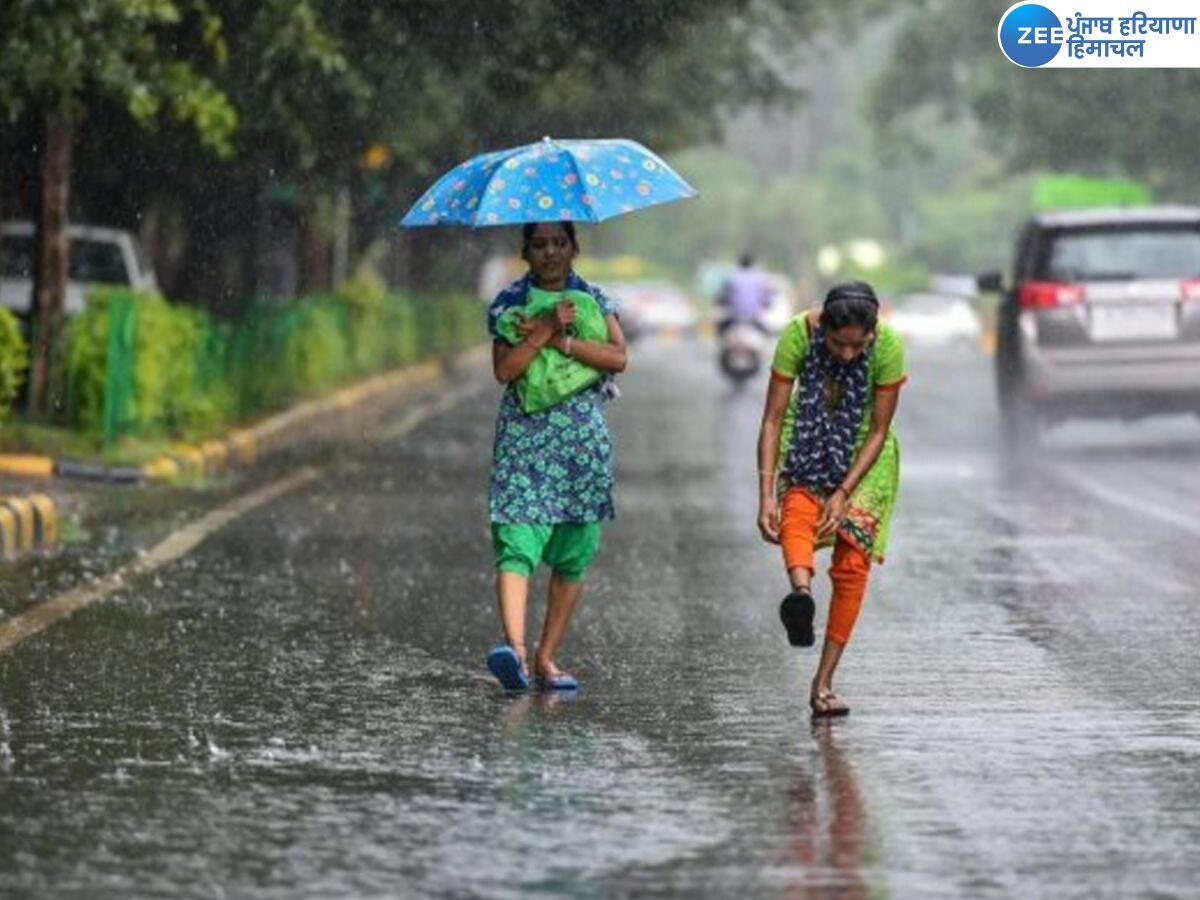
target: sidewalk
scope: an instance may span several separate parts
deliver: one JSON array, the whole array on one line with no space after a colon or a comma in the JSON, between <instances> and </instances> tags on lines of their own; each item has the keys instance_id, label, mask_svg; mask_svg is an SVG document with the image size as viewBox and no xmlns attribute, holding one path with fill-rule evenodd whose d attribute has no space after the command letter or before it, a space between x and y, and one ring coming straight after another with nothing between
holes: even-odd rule
<instances>
[{"instance_id":1,"label":"sidewalk","mask_svg":"<svg viewBox=\"0 0 1200 900\"><path fill-rule=\"evenodd\" d=\"M84 483L133 486L151 484L191 483L251 467L257 462L319 436L347 433L379 408L416 389L440 383L451 370L483 365L488 352L486 346L465 352L451 362L431 361L378 375L336 391L329 396L305 402L260 421L195 444L176 444L170 451L141 466L111 465L99 461L55 458L31 454L0 454L0 566L30 551L51 548L61 537L61 521L78 519L87 505Z\"/></svg>"}]
</instances>

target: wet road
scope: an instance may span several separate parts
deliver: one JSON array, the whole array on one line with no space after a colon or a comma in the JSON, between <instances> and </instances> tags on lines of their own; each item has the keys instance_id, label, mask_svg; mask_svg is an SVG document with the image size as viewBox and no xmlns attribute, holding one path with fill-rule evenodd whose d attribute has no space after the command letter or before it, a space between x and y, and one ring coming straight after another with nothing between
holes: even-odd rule
<instances>
[{"instance_id":1,"label":"wet road","mask_svg":"<svg viewBox=\"0 0 1200 900\"><path fill-rule=\"evenodd\" d=\"M639 345L620 400L609 411L618 450L618 511L562 656L584 686L578 697L505 697L485 675L481 657L497 636L483 495L496 391L484 383L420 424L421 398L339 453L290 462L321 467L321 477L224 525L179 558L116 586L108 598L0 654L0 894L7 896L387 897L412 896L1120 897L1193 895L1200 870L1200 588L1200 425L1194 419L1068 426L1015 468L998 455L988 361L971 353L917 357L900 405L903 481L889 562L877 572L837 686L854 710L847 720L813 729L804 703L815 655L786 646L775 612L785 584L776 554L753 530L759 388L733 396L717 378L706 344ZM1 584L10 616L31 605L30 582L64 588L170 530L142 520L104 556L62 561ZM266 471L203 502L216 506L269 478Z\"/></svg>"}]
</instances>

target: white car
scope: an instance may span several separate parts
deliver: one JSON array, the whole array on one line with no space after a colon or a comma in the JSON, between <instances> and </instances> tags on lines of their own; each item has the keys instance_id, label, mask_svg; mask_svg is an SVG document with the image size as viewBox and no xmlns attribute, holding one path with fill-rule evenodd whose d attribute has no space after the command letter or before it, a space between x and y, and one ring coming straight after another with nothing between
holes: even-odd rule
<instances>
[{"instance_id":1,"label":"white car","mask_svg":"<svg viewBox=\"0 0 1200 900\"><path fill-rule=\"evenodd\" d=\"M891 305L890 313L885 314L885 318L907 343L914 345L942 346L953 345L978 345L981 338L981 324L969 300L963 297L936 293L912 293L898 296Z\"/></svg>"},{"instance_id":2,"label":"white car","mask_svg":"<svg viewBox=\"0 0 1200 900\"><path fill-rule=\"evenodd\" d=\"M698 324L698 314L687 294L673 282L662 280L618 281L604 283L604 289L616 302L623 329L630 338L647 333L670 334L679 336L693 334Z\"/></svg>"},{"instance_id":3,"label":"white car","mask_svg":"<svg viewBox=\"0 0 1200 900\"><path fill-rule=\"evenodd\" d=\"M67 315L79 314L85 308L87 287L94 284L127 286L139 290L158 291L155 274L147 264L132 233L123 230L76 225L67 227L70 244L67 293L65 307ZM36 255L34 225L30 222L5 222L0 228L0 303L19 315L27 315L31 307L33 278Z\"/></svg>"}]
</instances>

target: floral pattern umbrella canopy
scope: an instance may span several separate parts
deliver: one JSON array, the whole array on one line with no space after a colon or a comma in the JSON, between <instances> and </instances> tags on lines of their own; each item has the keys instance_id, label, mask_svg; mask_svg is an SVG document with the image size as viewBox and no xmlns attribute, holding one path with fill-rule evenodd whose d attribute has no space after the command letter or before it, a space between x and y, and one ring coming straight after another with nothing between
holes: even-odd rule
<instances>
[{"instance_id":1,"label":"floral pattern umbrella canopy","mask_svg":"<svg viewBox=\"0 0 1200 900\"><path fill-rule=\"evenodd\" d=\"M475 227L557 220L596 222L654 205L697 196L697 192L653 152L632 140L554 140L546 138L535 144L479 155L453 168L426 191L400 222L404 226L470 225Z\"/></svg>"}]
</instances>

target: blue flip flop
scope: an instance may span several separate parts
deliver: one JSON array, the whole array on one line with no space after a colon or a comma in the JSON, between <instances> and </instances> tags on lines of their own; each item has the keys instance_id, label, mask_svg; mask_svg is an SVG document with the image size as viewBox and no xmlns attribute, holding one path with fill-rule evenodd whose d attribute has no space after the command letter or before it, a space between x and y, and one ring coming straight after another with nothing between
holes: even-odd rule
<instances>
[{"instance_id":1,"label":"blue flip flop","mask_svg":"<svg viewBox=\"0 0 1200 900\"><path fill-rule=\"evenodd\" d=\"M574 691L578 690L578 683L574 676L564 672L559 672L558 674L547 677L542 675L537 675L537 684L540 689L544 691Z\"/></svg>"},{"instance_id":2,"label":"blue flip flop","mask_svg":"<svg viewBox=\"0 0 1200 900\"><path fill-rule=\"evenodd\" d=\"M505 644L499 644L488 653L486 660L488 669L497 679L506 691L522 691L529 688L529 680L521 665L520 658L512 646Z\"/></svg>"}]
</instances>

